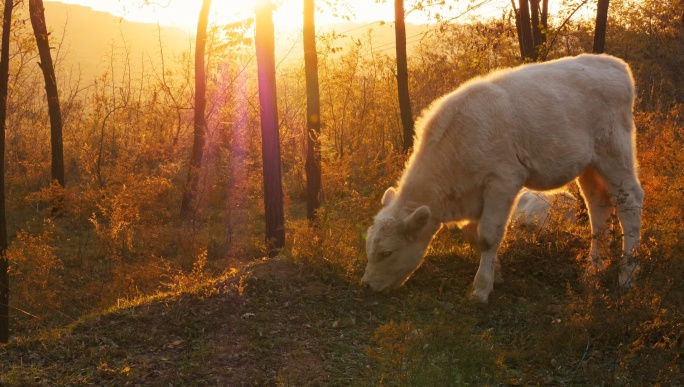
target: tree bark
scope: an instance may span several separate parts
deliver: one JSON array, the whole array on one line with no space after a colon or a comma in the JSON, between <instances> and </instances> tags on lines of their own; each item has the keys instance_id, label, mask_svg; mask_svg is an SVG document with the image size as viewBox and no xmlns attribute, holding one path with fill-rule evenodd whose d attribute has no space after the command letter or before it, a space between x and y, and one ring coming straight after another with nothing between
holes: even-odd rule
<instances>
[{"instance_id":1,"label":"tree bark","mask_svg":"<svg viewBox=\"0 0 684 387\"><path fill-rule=\"evenodd\" d=\"M515 18L517 39L519 46L520 56L524 61L525 54L524 49L524 45L522 40L521 21L521 17L520 10L516 6L515 0L510 0L513 8Z\"/></svg>"},{"instance_id":2,"label":"tree bark","mask_svg":"<svg viewBox=\"0 0 684 387\"><path fill-rule=\"evenodd\" d=\"M539 56L540 50L543 49L543 36L541 28L540 13L540 7L539 0L530 0L531 25L532 29L532 34L534 51L533 55L535 62Z\"/></svg>"},{"instance_id":3,"label":"tree bark","mask_svg":"<svg viewBox=\"0 0 684 387\"><path fill-rule=\"evenodd\" d=\"M607 19L609 4L609 0L598 0L597 9L596 19L595 24L595 30L593 47L592 52L597 54L603 53L605 49L605 40L607 25Z\"/></svg>"},{"instance_id":4,"label":"tree bark","mask_svg":"<svg viewBox=\"0 0 684 387\"><path fill-rule=\"evenodd\" d=\"M414 124L411 106L408 82L407 55L406 50L406 34L405 21L404 0L395 0L394 6L395 18L396 52L398 96L403 132L403 150L406 154L413 146Z\"/></svg>"},{"instance_id":5,"label":"tree bark","mask_svg":"<svg viewBox=\"0 0 684 387\"><path fill-rule=\"evenodd\" d=\"M548 0L542 0L542 5L540 21L542 25L542 27L544 31L548 31ZM547 34L543 32L542 35L542 39L543 43L546 43L547 39Z\"/></svg>"},{"instance_id":6,"label":"tree bark","mask_svg":"<svg viewBox=\"0 0 684 387\"><path fill-rule=\"evenodd\" d=\"M65 187L65 178L63 148L62 123L61 112L56 79L53 62L51 56L43 2L43 0L29 0L29 7L30 19L37 45L40 60L39 65L44 76L51 130L52 169L51 167L52 180L57 182L61 187Z\"/></svg>"},{"instance_id":7,"label":"tree bark","mask_svg":"<svg viewBox=\"0 0 684 387\"><path fill-rule=\"evenodd\" d=\"M9 290L8 261L6 257L5 252L8 246L7 240L7 236L5 196L5 138L9 72L9 60L10 38L11 22L13 7L13 0L6 0L4 6L0 60L0 343L7 343L9 339Z\"/></svg>"},{"instance_id":8,"label":"tree bark","mask_svg":"<svg viewBox=\"0 0 684 387\"><path fill-rule=\"evenodd\" d=\"M256 11L256 28L255 39L257 62L259 96L262 139L262 152L266 237L266 243L269 256L274 257L284 245L285 241L282 182L281 175L281 164L277 104L275 60L274 53L274 28L272 16L273 6L270 0L258 0Z\"/></svg>"},{"instance_id":9,"label":"tree bark","mask_svg":"<svg viewBox=\"0 0 684 387\"><path fill-rule=\"evenodd\" d=\"M307 156L306 160L307 194L307 219L313 222L316 218L316 214L320 206L320 196L322 184L321 167L320 130L320 99L315 30L315 14L314 0L304 0L303 40L307 97Z\"/></svg>"},{"instance_id":10,"label":"tree bark","mask_svg":"<svg viewBox=\"0 0 684 387\"><path fill-rule=\"evenodd\" d=\"M205 51L207 36L207 29L211 0L203 0L198 20L195 53L195 95L194 118L194 133L192 150L185 189L181 205L181 216L186 219L190 218L197 189L198 181L202 163L204 147L206 140L206 118L205 114L206 104L206 82L205 59Z\"/></svg>"},{"instance_id":11,"label":"tree bark","mask_svg":"<svg viewBox=\"0 0 684 387\"><path fill-rule=\"evenodd\" d=\"M528 0L519 0L519 12L520 16L519 19L520 25L518 29L520 35L518 40L521 44L521 59L524 61L533 61L537 58L534 57L534 46L531 28L529 5Z\"/></svg>"}]
</instances>

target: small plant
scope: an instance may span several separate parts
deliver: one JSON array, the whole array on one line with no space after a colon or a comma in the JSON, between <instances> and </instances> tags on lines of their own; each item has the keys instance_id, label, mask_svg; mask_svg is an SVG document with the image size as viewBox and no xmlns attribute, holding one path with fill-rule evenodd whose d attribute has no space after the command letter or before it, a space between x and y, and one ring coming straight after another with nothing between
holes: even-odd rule
<instances>
[{"instance_id":1,"label":"small plant","mask_svg":"<svg viewBox=\"0 0 684 387\"><path fill-rule=\"evenodd\" d=\"M207 258L207 251L205 248L196 256L190 273L186 274L184 271L180 270L175 274L171 274L170 282L164 285L172 291L178 293L191 290L196 289L203 284L209 279L211 278L210 273L206 270Z\"/></svg>"},{"instance_id":2,"label":"small plant","mask_svg":"<svg viewBox=\"0 0 684 387\"><path fill-rule=\"evenodd\" d=\"M38 328L55 314L59 312L62 302L61 292L64 284L63 271L64 266L62 261L57 257L54 236L55 228L54 223L49 219L45 219L41 228L33 233L25 231L19 232L6 251L6 256L10 263L9 272L11 279L11 305L16 312L16 322L22 328Z\"/></svg>"}]
</instances>

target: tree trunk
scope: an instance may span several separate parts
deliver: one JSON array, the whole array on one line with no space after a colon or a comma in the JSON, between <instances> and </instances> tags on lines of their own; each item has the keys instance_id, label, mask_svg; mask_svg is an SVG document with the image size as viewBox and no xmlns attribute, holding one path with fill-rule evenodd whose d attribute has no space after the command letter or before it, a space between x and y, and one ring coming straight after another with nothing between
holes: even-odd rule
<instances>
[{"instance_id":1,"label":"tree trunk","mask_svg":"<svg viewBox=\"0 0 684 387\"><path fill-rule=\"evenodd\" d=\"M207 36L207 27L211 0L203 0L198 20L195 53L195 95L194 118L194 132L192 152L190 160L186 184L181 205L181 216L186 219L190 218L196 193L206 139L206 118L205 114L206 104L206 82L205 59L205 51Z\"/></svg>"},{"instance_id":2,"label":"tree trunk","mask_svg":"<svg viewBox=\"0 0 684 387\"><path fill-rule=\"evenodd\" d=\"M534 53L534 45L532 36L529 6L528 0L519 0L519 12L520 16L519 19L520 24L518 29L519 33L519 41L521 44L521 59L525 62L535 60Z\"/></svg>"},{"instance_id":3,"label":"tree trunk","mask_svg":"<svg viewBox=\"0 0 684 387\"><path fill-rule=\"evenodd\" d=\"M596 54L603 53L605 48L605 40L607 24L607 19L609 4L609 0L598 0L597 9L596 19L595 24L595 30L593 47L592 52Z\"/></svg>"},{"instance_id":4,"label":"tree trunk","mask_svg":"<svg viewBox=\"0 0 684 387\"><path fill-rule=\"evenodd\" d=\"M320 206L320 196L322 183L321 170L320 125L320 101L315 29L315 11L314 0L304 0L304 11L303 34L305 69L307 96L307 151L306 166L307 188L307 218L311 221L316 220L316 213Z\"/></svg>"},{"instance_id":5,"label":"tree trunk","mask_svg":"<svg viewBox=\"0 0 684 387\"><path fill-rule=\"evenodd\" d=\"M544 30L542 34L542 43L546 43L547 39L548 23L548 0L542 0L542 5L540 21L542 25L543 30Z\"/></svg>"},{"instance_id":6,"label":"tree trunk","mask_svg":"<svg viewBox=\"0 0 684 387\"><path fill-rule=\"evenodd\" d=\"M9 290L8 261L5 255L7 247L6 206L5 208L5 172L4 168L5 154L5 137L9 72L9 58L10 38L11 20L13 8L13 0L6 0L4 6L0 60L0 343L7 343L9 338Z\"/></svg>"},{"instance_id":7,"label":"tree trunk","mask_svg":"<svg viewBox=\"0 0 684 387\"><path fill-rule=\"evenodd\" d=\"M276 255L285 242L282 181L277 105L276 80L274 49L274 28L272 16L273 6L270 0L258 0L256 11L256 28L255 39L257 62L262 140L262 149L266 239L268 255L272 257Z\"/></svg>"},{"instance_id":8,"label":"tree trunk","mask_svg":"<svg viewBox=\"0 0 684 387\"><path fill-rule=\"evenodd\" d=\"M413 146L414 124L411 107L408 83L407 55L406 50L406 32L405 23L404 0L395 0L394 6L395 18L396 51L398 96L403 132L403 150L406 154Z\"/></svg>"},{"instance_id":9,"label":"tree trunk","mask_svg":"<svg viewBox=\"0 0 684 387\"><path fill-rule=\"evenodd\" d=\"M516 6L515 0L511 0L512 7L514 12L516 27L516 31L520 54L520 58L524 59L525 55L524 48L524 44L522 40L521 22L521 18L520 11Z\"/></svg>"},{"instance_id":10,"label":"tree trunk","mask_svg":"<svg viewBox=\"0 0 684 387\"><path fill-rule=\"evenodd\" d=\"M539 58L540 51L543 49L543 36L541 28L540 13L540 9L539 0L530 0L531 23L533 44L534 50L533 57L535 61Z\"/></svg>"},{"instance_id":11,"label":"tree trunk","mask_svg":"<svg viewBox=\"0 0 684 387\"><path fill-rule=\"evenodd\" d=\"M63 153L62 120L56 79L53 62L51 56L44 10L43 0L29 0L29 7L30 19L36 41L40 59L39 65L44 76L51 130L52 169L51 170L53 183L55 180L61 187L65 186L64 158Z\"/></svg>"}]
</instances>

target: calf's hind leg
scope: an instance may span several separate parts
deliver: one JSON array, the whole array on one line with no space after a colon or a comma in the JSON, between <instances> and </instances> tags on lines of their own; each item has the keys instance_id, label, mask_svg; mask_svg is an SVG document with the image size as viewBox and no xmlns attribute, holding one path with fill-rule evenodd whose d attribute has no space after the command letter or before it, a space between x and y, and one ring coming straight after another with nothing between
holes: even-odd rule
<instances>
[{"instance_id":1,"label":"calf's hind leg","mask_svg":"<svg viewBox=\"0 0 684 387\"><path fill-rule=\"evenodd\" d=\"M636 174L631 164L626 164L630 167L624 167L625 164L619 164L612 167L609 174L604 174L604 179L608 182L607 187L616 205L617 213L623 233L623 255L619 277L619 286L630 287L637 267L635 256L640 245L642 208L644 197L644 192L639 182Z\"/></svg>"},{"instance_id":2,"label":"calf's hind leg","mask_svg":"<svg viewBox=\"0 0 684 387\"><path fill-rule=\"evenodd\" d=\"M579 186L588 208L592 234L590 252L590 264L587 268L588 274L594 274L605 267L603 260L608 251L609 237L609 220L614 210L614 206L611 200L609 191L604 180L593 168L589 168L582 173L578 179Z\"/></svg>"},{"instance_id":3,"label":"calf's hind leg","mask_svg":"<svg viewBox=\"0 0 684 387\"><path fill-rule=\"evenodd\" d=\"M624 167L620 164L609 169L610 173L603 172L601 173L591 168L582 173L578 180L589 210L592 231L591 254L593 269L599 269L601 254L605 254L608 242L608 221L614 208L617 208L617 213L623 233L623 251L624 255L619 276L619 285L628 287L632 284L633 274L637 268L634 256L640 244L641 215L644 193L633 169Z\"/></svg>"}]
</instances>

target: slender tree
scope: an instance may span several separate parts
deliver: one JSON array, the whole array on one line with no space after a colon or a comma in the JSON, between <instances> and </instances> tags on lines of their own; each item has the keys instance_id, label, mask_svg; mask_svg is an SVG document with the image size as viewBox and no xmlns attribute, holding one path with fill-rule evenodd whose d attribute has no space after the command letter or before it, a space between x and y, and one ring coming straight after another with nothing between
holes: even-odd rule
<instances>
[{"instance_id":1,"label":"slender tree","mask_svg":"<svg viewBox=\"0 0 684 387\"><path fill-rule=\"evenodd\" d=\"M307 152L306 165L307 187L307 218L311 221L316 220L316 213L320 206L320 196L322 183L321 170L320 127L320 100L315 30L315 7L314 0L304 0L303 38L307 97Z\"/></svg>"},{"instance_id":2,"label":"slender tree","mask_svg":"<svg viewBox=\"0 0 684 387\"><path fill-rule=\"evenodd\" d=\"M269 256L275 256L280 248L284 246L285 240L280 148L277 106L274 31L272 13L274 6L270 0L258 0L256 8L256 27L255 40L257 63L262 141L262 148L266 241Z\"/></svg>"},{"instance_id":3,"label":"slender tree","mask_svg":"<svg viewBox=\"0 0 684 387\"><path fill-rule=\"evenodd\" d=\"M181 205L181 217L188 219L192 212L192 206L196 193L199 175L201 167L205 143L206 123L205 108L206 110L206 82L205 59L205 51L207 36L207 29L211 0L203 0L198 20L195 51L195 95L194 118L194 134L192 151L189 166L186 185Z\"/></svg>"},{"instance_id":4,"label":"slender tree","mask_svg":"<svg viewBox=\"0 0 684 387\"><path fill-rule=\"evenodd\" d=\"M532 36L534 51L534 58L538 57L540 47L541 48L543 37L541 26L540 16L540 7L539 0L530 0L530 14L531 20Z\"/></svg>"},{"instance_id":5,"label":"slender tree","mask_svg":"<svg viewBox=\"0 0 684 387\"><path fill-rule=\"evenodd\" d=\"M65 187L65 177L63 152L62 119L57 85L53 62L50 51L49 40L49 35L47 28L44 9L43 0L29 0L29 7L30 19L36 41L39 54L40 62L38 62L44 76L51 130L52 169L51 169L53 182L56 181L60 186Z\"/></svg>"},{"instance_id":6,"label":"slender tree","mask_svg":"<svg viewBox=\"0 0 684 387\"><path fill-rule=\"evenodd\" d=\"M546 46L546 36L545 32L548 28L548 0L518 0L519 8L516 8L515 0L511 0L515 14L516 27L521 56L521 60L526 61L531 61L544 60L548 49Z\"/></svg>"},{"instance_id":7,"label":"slender tree","mask_svg":"<svg viewBox=\"0 0 684 387\"><path fill-rule=\"evenodd\" d=\"M609 0L598 0L597 9L596 19L595 24L595 30L593 46L592 52L598 54L603 53L605 48L605 40L607 24L607 19L609 4Z\"/></svg>"},{"instance_id":8,"label":"slender tree","mask_svg":"<svg viewBox=\"0 0 684 387\"><path fill-rule=\"evenodd\" d=\"M526 61L532 61L536 60L534 47L534 43L531 28L531 20L528 0L519 0L519 19L519 24L518 28L521 54L521 60Z\"/></svg>"},{"instance_id":9,"label":"slender tree","mask_svg":"<svg viewBox=\"0 0 684 387\"><path fill-rule=\"evenodd\" d=\"M543 29L542 34L542 39L541 41L544 45L547 41L548 27L548 0L542 0L541 16L540 17L541 28Z\"/></svg>"},{"instance_id":10,"label":"slender tree","mask_svg":"<svg viewBox=\"0 0 684 387\"><path fill-rule=\"evenodd\" d=\"M396 50L398 95L401 119L403 130L403 151L408 152L413 145L414 129L414 123L411 106L408 82L407 55L406 48L406 34L405 19L404 0L395 0L394 4L395 20Z\"/></svg>"},{"instance_id":11,"label":"slender tree","mask_svg":"<svg viewBox=\"0 0 684 387\"><path fill-rule=\"evenodd\" d=\"M8 261L5 254L7 247L7 238L5 196L5 172L4 168L5 152L5 137L7 106L9 71L9 55L11 22L13 7L13 0L5 0L3 17L1 49L0 56L0 343L7 343L9 338L9 292Z\"/></svg>"},{"instance_id":12,"label":"slender tree","mask_svg":"<svg viewBox=\"0 0 684 387\"><path fill-rule=\"evenodd\" d=\"M533 20L533 43L537 62L545 60L548 50L547 44L548 22L548 0L541 0L541 10L540 7L539 0L531 0L531 9L534 8L535 15L532 16Z\"/></svg>"}]
</instances>

